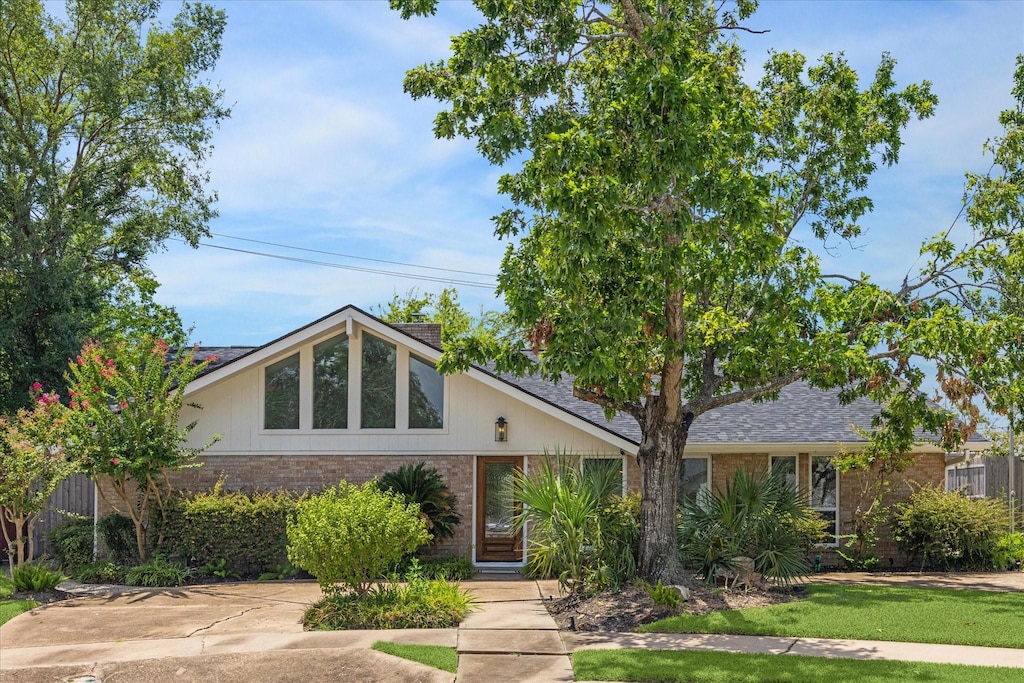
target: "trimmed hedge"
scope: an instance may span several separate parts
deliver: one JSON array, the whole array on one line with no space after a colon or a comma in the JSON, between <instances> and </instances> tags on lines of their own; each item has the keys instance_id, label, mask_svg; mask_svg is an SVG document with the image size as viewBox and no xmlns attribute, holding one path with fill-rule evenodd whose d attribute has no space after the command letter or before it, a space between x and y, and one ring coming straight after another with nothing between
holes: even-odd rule
<instances>
[{"instance_id":1,"label":"trimmed hedge","mask_svg":"<svg viewBox=\"0 0 1024 683\"><path fill-rule=\"evenodd\" d=\"M159 525L164 537L161 553L168 557L195 568L210 566L218 567L217 575L252 579L285 564L287 560L287 541L286 526L288 517L294 513L299 496L286 491L270 492L225 492L219 482L211 491L182 493L171 498L167 506L167 520Z\"/></svg>"}]
</instances>

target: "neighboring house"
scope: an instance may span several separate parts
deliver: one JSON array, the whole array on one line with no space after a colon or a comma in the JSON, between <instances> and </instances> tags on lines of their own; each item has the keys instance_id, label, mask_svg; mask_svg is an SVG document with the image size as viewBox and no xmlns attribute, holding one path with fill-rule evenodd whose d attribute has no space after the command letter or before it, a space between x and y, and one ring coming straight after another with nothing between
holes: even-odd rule
<instances>
[{"instance_id":1,"label":"neighboring house","mask_svg":"<svg viewBox=\"0 0 1024 683\"><path fill-rule=\"evenodd\" d=\"M484 367L441 377L433 367L440 355L440 327L427 324L389 325L355 307L348 306L260 347L204 349L200 352L221 357L186 388L187 400L204 408L183 411L182 423L198 420L190 445L199 446L216 432L223 437L200 457L204 466L176 473L173 484L184 489L205 489L224 476L227 488L316 490L344 479L358 484L404 465L425 462L437 468L457 498L464 523L436 551L466 555L480 566L518 566L523 560L522 539L509 535L508 524L512 509L502 486L516 469L532 470L546 451L563 450L586 459L608 460L622 472L624 489L639 490L639 471L635 458L640 438L639 426L630 416L620 415L608 422L600 408L572 397L571 383L499 376ZM774 468L810 494L812 506L835 525L850 521L857 503L858 477L850 475L837 476L831 460L839 452L864 446L854 427L868 428L878 406L864 399L842 407L837 392L821 392L799 382L783 389L778 402L737 404L698 417L690 429L681 488L685 495L695 495L702 487L722 487L735 468ZM944 451L932 445L919 445L915 465L904 475L904 480L939 484L944 478Z\"/></svg>"}]
</instances>

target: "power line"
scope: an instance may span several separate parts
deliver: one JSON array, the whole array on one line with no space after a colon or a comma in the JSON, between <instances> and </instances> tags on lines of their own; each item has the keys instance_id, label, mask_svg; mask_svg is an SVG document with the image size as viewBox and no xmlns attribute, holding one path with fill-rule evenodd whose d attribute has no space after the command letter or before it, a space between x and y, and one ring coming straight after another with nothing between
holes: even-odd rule
<instances>
[{"instance_id":1,"label":"power line","mask_svg":"<svg viewBox=\"0 0 1024 683\"><path fill-rule=\"evenodd\" d=\"M373 274L377 274L400 278L488 289L494 290L495 285L481 282L421 274L408 273L340 264L250 250L200 242L198 246L208 247L217 249L293 262ZM188 243L183 239L171 237L170 240L182 243Z\"/></svg>"},{"instance_id":2,"label":"power line","mask_svg":"<svg viewBox=\"0 0 1024 683\"><path fill-rule=\"evenodd\" d=\"M276 247L353 259L415 268L480 276L495 279L496 275L489 273L485 273L448 268L428 266L347 254L322 250L301 247L285 244L230 235L222 233L211 233L213 236Z\"/></svg>"}]
</instances>

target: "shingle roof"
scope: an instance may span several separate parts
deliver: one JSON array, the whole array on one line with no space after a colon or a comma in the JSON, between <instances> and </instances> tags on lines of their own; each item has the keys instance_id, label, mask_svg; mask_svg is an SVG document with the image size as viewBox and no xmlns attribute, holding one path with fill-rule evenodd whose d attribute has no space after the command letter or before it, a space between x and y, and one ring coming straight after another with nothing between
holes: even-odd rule
<instances>
[{"instance_id":1,"label":"shingle roof","mask_svg":"<svg viewBox=\"0 0 1024 683\"><path fill-rule=\"evenodd\" d=\"M781 389L778 400L755 404L751 401L726 406L698 416L690 427L688 444L787 443L864 443L864 439L853 427L871 430L872 418L879 412L880 406L867 398L859 398L847 405L840 404L838 389L825 391L816 389L805 382L796 382ZM603 410L597 405L578 399L572 395L572 384L568 378L556 384L536 377L519 378L501 375L501 379L549 403L637 444L641 439L640 426L629 414L619 413L610 421L605 418ZM918 432L922 440L929 437L922 432Z\"/></svg>"}]
</instances>

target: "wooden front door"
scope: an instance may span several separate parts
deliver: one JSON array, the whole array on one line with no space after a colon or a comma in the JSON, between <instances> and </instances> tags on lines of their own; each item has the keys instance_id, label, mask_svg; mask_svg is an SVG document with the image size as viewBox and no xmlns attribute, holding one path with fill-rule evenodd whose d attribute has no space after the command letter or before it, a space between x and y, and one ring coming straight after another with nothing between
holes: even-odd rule
<instances>
[{"instance_id":1,"label":"wooden front door","mask_svg":"<svg viewBox=\"0 0 1024 683\"><path fill-rule=\"evenodd\" d=\"M488 456L477 458L477 484L476 505L477 513L476 536L476 562L518 562L523 559L522 533L512 531L512 520L518 509L512 497L512 481L515 473L523 471L523 456Z\"/></svg>"}]
</instances>

